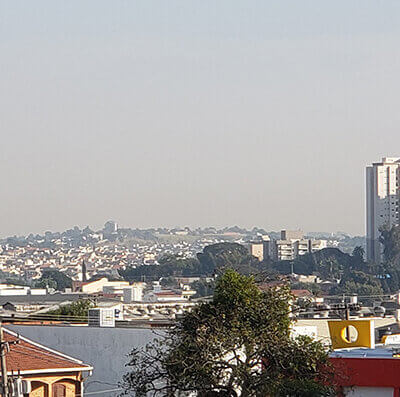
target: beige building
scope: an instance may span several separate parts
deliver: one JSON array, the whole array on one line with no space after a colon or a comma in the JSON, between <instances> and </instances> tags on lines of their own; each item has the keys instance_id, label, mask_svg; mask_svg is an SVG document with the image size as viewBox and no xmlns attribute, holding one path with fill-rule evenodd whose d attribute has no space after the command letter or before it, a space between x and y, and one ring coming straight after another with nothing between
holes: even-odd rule
<instances>
[{"instance_id":1,"label":"beige building","mask_svg":"<svg viewBox=\"0 0 400 397\"><path fill-rule=\"evenodd\" d=\"M129 282L123 281L110 281L105 277L99 279L94 281L87 282L73 281L73 292L81 292L89 294L102 292L109 293L116 293L123 294L123 289L129 286Z\"/></svg>"},{"instance_id":2,"label":"beige building","mask_svg":"<svg viewBox=\"0 0 400 397\"><path fill-rule=\"evenodd\" d=\"M262 237L262 241L249 242L248 245L249 253L260 260L261 261L270 256L270 240L269 236L265 235L263 236Z\"/></svg>"},{"instance_id":3,"label":"beige building","mask_svg":"<svg viewBox=\"0 0 400 397\"><path fill-rule=\"evenodd\" d=\"M317 251L323 249L327 247L327 240L317 240L304 238L303 232L299 230L294 231L286 230L281 230L281 239L273 241L270 247L270 255L273 259L278 260L292 260L300 256Z\"/></svg>"},{"instance_id":4,"label":"beige building","mask_svg":"<svg viewBox=\"0 0 400 397\"><path fill-rule=\"evenodd\" d=\"M399 197L400 191L399 187L400 173L400 157L393 158L391 157L384 157L381 162L374 163L366 168L366 213L367 259L380 264L382 257L382 248L379 242L380 228L385 225L389 227L399 224Z\"/></svg>"}]
</instances>

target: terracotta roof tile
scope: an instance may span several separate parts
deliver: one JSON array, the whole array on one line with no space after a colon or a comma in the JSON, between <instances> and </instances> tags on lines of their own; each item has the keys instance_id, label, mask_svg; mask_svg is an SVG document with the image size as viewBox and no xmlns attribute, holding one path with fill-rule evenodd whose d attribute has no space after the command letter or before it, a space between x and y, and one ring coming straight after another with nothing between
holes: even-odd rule
<instances>
[{"instance_id":1,"label":"terracotta roof tile","mask_svg":"<svg viewBox=\"0 0 400 397\"><path fill-rule=\"evenodd\" d=\"M17 372L18 370L23 371L48 370L61 369L70 369L74 368L91 369L91 367L82 363L81 361L74 359L35 343L21 336L18 344L9 344L9 352L6 353L6 358L7 372L13 371ZM16 335L8 330L3 328L4 332L4 338L6 342L13 342L18 339Z\"/></svg>"}]
</instances>

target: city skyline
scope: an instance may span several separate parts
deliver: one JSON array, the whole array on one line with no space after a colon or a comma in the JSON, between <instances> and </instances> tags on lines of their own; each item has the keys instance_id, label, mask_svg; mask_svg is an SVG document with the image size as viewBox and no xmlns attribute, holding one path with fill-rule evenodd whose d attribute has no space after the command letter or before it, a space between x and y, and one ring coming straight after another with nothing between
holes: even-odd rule
<instances>
[{"instance_id":1,"label":"city skyline","mask_svg":"<svg viewBox=\"0 0 400 397\"><path fill-rule=\"evenodd\" d=\"M322 3L315 0L300 3L255 1L248 5L238 1L168 2L79 1L57 2L44 0L35 2L2 1L0 47L3 57L0 77L1 131L0 168L1 184L0 236L17 235L67 229L75 225L101 227L105 219L116 219L123 225L145 228L153 226L257 226L272 230L301 228L305 230L344 231L354 235L365 235L365 166L382 157L398 155L400 144L398 103L400 55L397 50L400 30L400 2L387 0L384 8L376 1Z\"/></svg>"},{"instance_id":2,"label":"city skyline","mask_svg":"<svg viewBox=\"0 0 400 397\"><path fill-rule=\"evenodd\" d=\"M133 225L121 224L112 220L110 220L105 223L100 225L80 224L71 225L60 229L32 230L27 233L3 235L0 234L0 240L3 239L17 237L40 236L45 236L46 233L64 233L77 227L80 231L84 231L87 228L94 232L101 232L106 230L106 224L110 222L115 223L116 227L115 231L120 230L136 230L141 231L158 230L169 231L172 233L183 231L189 231L193 232L201 230L203 232L210 228L221 234L224 230L227 233L235 233L231 230L239 229L253 234L255 229L260 237L262 229L267 235L268 233L279 234L285 230L290 230L296 232L300 232L307 236L335 236L346 235L350 237L366 237L366 234L357 235L349 233L344 230L337 230L333 231L325 230L305 230L300 227L289 229L282 226L275 229L270 229L257 225L252 225L248 227L240 225L209 225L201 226L175 225L171 226L159 225L154 225L147 227L141 227L137 225Z\"/></svg>"}]
</instances>

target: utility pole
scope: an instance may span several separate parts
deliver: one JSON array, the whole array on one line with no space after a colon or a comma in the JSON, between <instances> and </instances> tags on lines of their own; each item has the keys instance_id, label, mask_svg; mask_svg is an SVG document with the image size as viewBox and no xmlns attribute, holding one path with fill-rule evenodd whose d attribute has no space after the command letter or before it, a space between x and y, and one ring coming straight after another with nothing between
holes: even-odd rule
<instances>
[{"instance_id":1,"label":"utility pole","mask_svg":"<svg viewBox=\"0 0 400 397\"><path fill-rule=\"evenodd\" d=\"M350 320L350 312L349 303L344 303L345 307L345 320ZM350 328L347 325L345 332L346 338L350 343L351 339L350 332ZM344 294L343 296L343 302L344 300Z\"/></svg>"},{"instance_id":2,"label":"utility pole","mask_svg":"<svg viewBox=\"0 0 400 397\"><path fill-rule=\"evenodd\" d=\"M346 320L350 320L350 312L349 305L350 304L346 303L345 314L345 318Z\"/></svg>"},{"instance_id":3,"label":"utility pole","mask_svg":"<svg viewBox=\"0 0 400 397\"><path fill-rule=\"evenodd\" d=\"M6 353L8 346L7 347L7 342L4 341L3 329L1 319L0 321L0 347L1 369L1 375L2 389L2 393L3 397L8 397L10 396L9 391L8 378L7 374L6 359Z\"/></svg>"}]
</instances>

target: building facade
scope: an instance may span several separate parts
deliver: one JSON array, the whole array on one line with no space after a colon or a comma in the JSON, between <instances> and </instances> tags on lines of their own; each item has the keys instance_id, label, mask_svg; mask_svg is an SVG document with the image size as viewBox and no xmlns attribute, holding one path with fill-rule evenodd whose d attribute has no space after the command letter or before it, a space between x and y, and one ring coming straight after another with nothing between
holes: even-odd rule
<instances>
[{"instance_id":1,"label":"building facade","mask_svg":"<svg viewBox=\"0 0 400 397\"><path fill-rule=\"evenodd\" d=\"M300 256L317 251L322 249L327 248L327 240L317 240L306 238L304 237L304 233L300 230L281 230L281 239L276 240L272 240L267 236L262 236L262 241L250 242L248 245L249 253L257 258L261 261L268 258L272 258L274 260L292 260Z\"/></svg>"},{"instance_id":2,"label":"building facade","mask_svg":"<svg viewBox=\"0 0 400 397\"><path fill-rule=\"evenodd\" d=\"M399 200L400 158L384 157L381 162L374 163L366 168L366 232L367 238L366 242L367 248L367 260L380 263L382 259L382 248L379 242L380 228L385 226L390 228L395 225L399 225Z\"/></svg>"},{"instance_id":3,"label":"building facade","mask_svg":"<svg viewBox=\"0 0 400 397\"><path fill-rule=\"evenodd\" d=\"M287 230L281 230L281 240L274 240L271 245L270 253L271 257L275 260L292 260L300 256L317 251L322 249L327 248L327 240L317 240L305 238L302 231L298 230L293 231Z\"/></svg>"}]
</instances>

